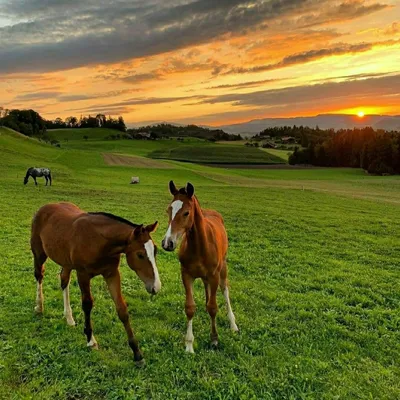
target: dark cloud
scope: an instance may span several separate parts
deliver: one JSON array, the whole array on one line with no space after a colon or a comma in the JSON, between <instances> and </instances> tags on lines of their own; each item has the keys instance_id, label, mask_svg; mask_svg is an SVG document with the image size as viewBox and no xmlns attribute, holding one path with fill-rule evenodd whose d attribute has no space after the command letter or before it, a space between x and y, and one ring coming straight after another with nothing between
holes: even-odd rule
<instances>
[{"instance_id":1,"label":"dark cloud","mask_svg":"<svg viewBox=\"0 0 400 400\"><path fill-rule=\"evenodd\" d=\"M224 75L231 74L256 73L274 70L321 59L326 57L366 52L377 46L394 46L400 44L400 40L388 40L390 41L373 42L369 43L347 44L341 44L328 48L316 49L290 55L286 57L280 62L272 64L255 66L246 68L247 67L238 67L232 68L222 74Z\"/></svg>"},{"instance_id":2,"label":"dark cloud","mask_svg":"<svg viewBox=\"0 0 400 400\"><path fill-rule=\"evenodd\" d=\"M95 99L108 98L115 97L128 94L139 90L135 89L121 89L123 90L118 90L100 93L88 94L66 94L60 91L49 91L49 90L38 92L17 95L14 99L14 101L27 101L43 99L57 100L59 102L68 102L81 101Z\"/></svg>"},{"instance_id":3,"label":"dark cloud","mask_svg":"<svg viewBox=\"0 0 400 400\"><path fill-rule=\"evenodd\" d=\"M351 20L363 17L372 13L377 12L392 6L380 3L365 4L365 0L347 0L337 4L334 0L326 5L328 6L320 9L322 10L318 13L313 12L300 17L296 22L298 26L305 27L309 27L343 21Z\"/></svg>"},{"instance_id":4,"label":"dark cloud","mask_svg":"<svg viewBox=\"0 0 400 400\"><path fill-rule=\"evenodd\" d=\"M74 108L66 111L90 111L102 109L121 108L126 108L131 106L140 105L150 105L170 103L191 99L196 100L203 100L207 98L207 96L185 96L181 97L164 97L156 98L158 97L142 98L137 98L127 99L123 101L118 102L109 104L95 104L85 108Z\"/></svg>"},{"instance_id":5,"label":"dark cloud","mask_svg":"<svg viewBox=\"0 0 400 400\"><path fill-rule=\"evenodd\" d=\"M225 84L214 86L209 87L206 89L242 89L260 86L266 84L285 80L283 79L269 79L265 80L253 81L239 83L237 84Z\"/></svg>"},{"instance_id":6,"label":"dark cloud","mask_svg":"<svg viewBox=\"0 0 400 400\"><path fill-rule=\"evenodd\" d=\"M318 79L312 81L319 82L328 82L337 80L342 79L349 80L366 79L373 78L382 77L390 75L398 74L400 71L393 71L395 72L381 73L365 73L357 74L345 75L329 77L330 78Z\"/></svg>"},{"instance_id":7,"label":"dark cloud","mask_svg":"<svg viewBox=\"0 0 400 400\"><path fill-rule=\"evenodd\" d=\"M347 99L362 98L373 99L378 96L396 96L400 95L400 74L395 75L376 78L338 82L330 82L319 84L278 89L258 91L244 94L234 93L206 98L201 101L200 104L207 104L230 103L235 106L262 107L269 107L284 106L311 102L320 105L329 100L334 100L336 104L340 104L340 99Z\"/></svg>"},{"instance_id":8,"label":"dark cloud","mask_svg":"<svg viewBox=\"0 0 400 400\"><path fill-rule=\"evenodd\" d=\"M155 72L136 74L132 74L121 77L120 80L126 83L132 84L136 84L151 81L163 80L164 79L160 73L155 71Z\"/></svg>"},{"instance_id":9,"label":"dark cloud","mask_svg":"<svg viewBox=\"0 0 400 400\"><path fill-rule=\"evenodd\" d=\"M138 90L132 89L125 89L121 90L118 90L100 93L89 94L85 94L67 95L66 94L58 96L57 100L61 102L69 102L96 99L115 97L131 93Z\"/></svg>"},{"instance_id":10,"label":"dark cloud","mask_svg":"<svg viewBox=\"0 0 400 400\"><path fill-rule=\"evenodd\" d=\"M18 101L28 101L33 100L50 99L54 99L58 97L58 96L62 94L62 92L58 92L42 91L43 92L30 93L19 95L13 100Z\"/></svg>"},{"instance_id":11,"label":"dark cloud","mask_svg":"<svg viewBox=\"0 0 400 400\"><path fill-rule=\"evenodd\" d=\"M10 0L0 3L0 13L11 20L13 24L0 29L1 42L0 47L0 73L27 72L43 72L68 69L91 65L111 63L158 54L212 41L222 37L245 34L250 28L253 32L270 21L275 21L290 15L317 13L332 1L325 0L204 0L188 1L174 0L166 2L159 0L142 1L122 0ZM351 13L348 8L361 7L360 2L343 2L339 12L342 16L344 7L350 15L359 15L359 11ZM371 12L384 5L372 5L364 12ZM222 66L215 66L216 74Z\"/></svg>"},{"instance_id":12,"label":"dark cloud","mask_svg":"<svg viewBox=\"0 0 400 400\"><path fill-rule=\"evenodd\" d=\"M100 107L91 107L75 108L64 110L67 112L75 113L77 112L85 114L94 115L101 114L114 116L117 115L121 115L129 113L133 111L134 111L134 109L127 107L104 107L98 106ZM60 113L58 112L50 112L49 115L57 115Z\"/></svg>"}]
</instances>

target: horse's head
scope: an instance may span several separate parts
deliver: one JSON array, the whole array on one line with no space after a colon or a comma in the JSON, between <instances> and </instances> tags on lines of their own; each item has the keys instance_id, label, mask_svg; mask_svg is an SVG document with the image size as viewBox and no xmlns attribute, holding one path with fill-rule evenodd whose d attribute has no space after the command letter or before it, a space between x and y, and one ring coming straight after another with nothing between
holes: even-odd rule
<instances>
[{"instance_id":1,"label":"horse's head","mask_svg":"<svg viewBox=\"0 0 400 400\"><path fill-rule=\"evenodd\" d=\"M28 182L30 174L33 169L33 167L29 167L31 168L28 168L24 179L24 184L25 186Z\"/></svg>"},{"instance_id":2,"label":"horse's head","mask_svg":"<svg viewBox=\"0 0 400 400\"><path fill-rule=\"evenodd\" d=\"M156 263L156 257L157 249L150 235L151 233L155 231L158 225L158 221L153 224L145 227L141 225L135 228L131 235L128 245L125 252L128 265L138 276L144 283L147 291L152 294L158 293L161 288L161 284Z\"/></svg>"},{"instance_id":3,"label":"horse's head","mask_svg":"<svg viewBox=\"0 0 400 400\"><path fill-rule=\"evenodd\" d=\"M165 236L162 242L162 247L167 251L174 251L181 236L193 226L194 220L194 186L188 182L185 188L177 189L173 181L170 181L169 188L173 198L167 209L167 211L169 218L169 226Z\"/></svg>"}]
</instances>

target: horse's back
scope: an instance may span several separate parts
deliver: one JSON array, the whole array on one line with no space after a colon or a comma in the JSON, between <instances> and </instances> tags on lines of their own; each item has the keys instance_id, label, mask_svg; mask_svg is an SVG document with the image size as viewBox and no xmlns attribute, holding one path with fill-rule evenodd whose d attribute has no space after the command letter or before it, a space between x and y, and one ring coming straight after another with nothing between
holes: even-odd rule
<instances>
[{"instance_id":1,"label":"horse's back","mask_svg":"<svg viewBox=\"0 0 400 400\"><path fill-rule=\"evenodd\" d=\"M43 206L38 210L34 217L32 222L31 239L31 247L34 252L35 248L43 249L46 255L58 264L63 265L69 262L69 255L71 248L71 244L75 235L74 228L74 222L81 216L86 214L78 207L71 203L61 202L63 203L50 203Z\"/></svg>"},{"instance_id":2,"label":"horse's back","mask_svg":"<svg viewBox=\"0 0 400 400\"><path fill-rule=\"evenodd\" d=\"M33 218L32 225L32 236L35 234L39 234L46 228L50 228L56 232L65 229L65 225L72 224L78 216L84 213L80 208L75 205L71 203L65 202L61 202L59 203L50 203L43 206L37 211Z\"/></svg>"}]
</instances>

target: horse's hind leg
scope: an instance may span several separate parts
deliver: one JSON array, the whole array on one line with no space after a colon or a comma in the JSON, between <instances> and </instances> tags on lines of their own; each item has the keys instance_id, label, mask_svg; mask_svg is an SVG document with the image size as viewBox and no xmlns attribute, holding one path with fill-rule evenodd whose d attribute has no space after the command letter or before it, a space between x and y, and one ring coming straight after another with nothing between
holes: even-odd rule
<instances>
[{"instance_id":1,"label":"horse's hind leg","mask_svg":"<svg viewBox=\"0 0 400 400\"><path fill-rule=\"evenodd\" d=\"M47 257L43 250L44 249L32 249L34 257L34 273L37 283L36 303L35 310L36 313L43 313L43 305L44 301L42 285L45 270L44 263L46 261ZM42 247L41 245L40 243L40 247Z\"/></svg>"},{"instance_id":2,"label":"horse's hind leg","mask_svg":"<svg viewBox=\"0 0 400 400\"><path fill-rule=\"evenodd\" d=\"M227 278L227 266L225 261L224 264L221 270L220 275L220 288L224 296L226 302L228 315L229 320L231 329L236 332L239 331L239 330L236 324L235 317L232 310L230 302L229 293L228 283Z\"/></svg>"},{"instance_id":3,"label":"horse's hind leg","mask_svg":"<svg viewBox=\"0 0 400 400\"><path fill-rule=\"evenodd\" d=\"M82 308L84 312L85 316L85 323L84 332L87 338L87 346L94 349L98 349L98 344L93 334L91 319L91 313L93 306L93 298L91 293L90 284L90 277L84 272L78 270L77 273L79 286L80 286L82 298Z\"/></svg>"},{"instance_id":4,"label":"horse's hind leg","mask_svg":"<svg viewBox=\"0 0 400 400\"><path fill-rule=\"evenodd\" d=\"M218 344L218 334L216 326L216 317L218 310L217 302L216 299L216 295L220 278L218 274L208 277L209 287L209 299L207 303L207 312L209 313L211 320L211 345L216 348Z\"/></svg>"},{"instance_id":5,"label":"horse's hind leg","mask_svg":"<svg viewBox=\"0 0 400 400\"><path fill-rule=\"evenodd\" d=\"M68 325L72 326L76 325L72 314L72 310L70 305L69 288L71 271L70 269L62 268L60 275L61 285L62 291L63 289L64 309L64 316L66 319Z\"/></svg>"},{"instance_id":6,"label":"horse's hind leg","mask_svg":"<svg viewBox=\"0 0 400 400\"><path fill-rule=\"evenodd\" d=\"M45 176L46 184L45 186L49 185L48 184L48 178L49 177Z\"/></svg>"}]
</instances>

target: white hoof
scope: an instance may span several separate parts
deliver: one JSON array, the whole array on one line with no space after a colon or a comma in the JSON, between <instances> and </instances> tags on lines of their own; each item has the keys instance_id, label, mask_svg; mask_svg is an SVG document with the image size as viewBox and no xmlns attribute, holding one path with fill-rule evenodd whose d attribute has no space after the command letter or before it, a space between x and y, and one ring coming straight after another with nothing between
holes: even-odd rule
<instances>
[{"instance_id":1,"label":"white hoof","mask_svg":"<svg viewBox=\"0 0 400 400\"><path fill-rule=\"evenodd\" d=\"M211 342L211 346L214 348L217 348L218 346L218 340L214 340Z\"/></svg>"},{"instance_id":2,"label":"white hoof","mask_svg":"<svg viewBox=\"0 0 400 400\"><path fill-rule=\"evenodd\" d=\"M43 312L43 306L42 306L36 305L38 306L35 306L34 310L36 314L42 314Z\"/></svg>"},{"instance_id":3,"label":"white hoof","mask_svg":"<svg viewBox=\"0 0 400 400\"><path fill-rule=\"evenodd\" d=\"M66 317L67 325L71 326L75 326L76 324L73 318L74 317Z\"/></svg>"},{"instance_id":4,"label":"white hoof","mask_svg":"<svg viewBox=\"0 0 400 400\"><path fill-rule=\"evenodd\" d=\"M186 352L193 354L194 354L193 343L191 342L187 342L186 345Z\"/></svg>"},{"instance_id":5,"label":"white hoof","mask_svg":"<svg viewBox=\"0 0 400 400\"><path fill-rule=\"evenodd\" d=\"M99 347L97 342L94 336L92 334L91 340L87 343L87 347L90 347L95 350L98 350Z\"/></svg>"},{"instance_id":6,"label":"white hoof","mask_svg":"<svg viewBox=\"0 0 400 400\"><path fill-rule=\"evenodd\" d=\"M239 329L237 325L235 324L237 323L233 323L232 325L231 323L231 330L234 332L239 332Z\"/></svg>"}]
</instances>

